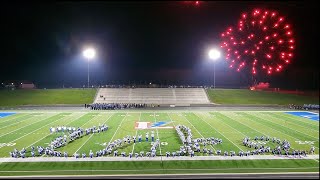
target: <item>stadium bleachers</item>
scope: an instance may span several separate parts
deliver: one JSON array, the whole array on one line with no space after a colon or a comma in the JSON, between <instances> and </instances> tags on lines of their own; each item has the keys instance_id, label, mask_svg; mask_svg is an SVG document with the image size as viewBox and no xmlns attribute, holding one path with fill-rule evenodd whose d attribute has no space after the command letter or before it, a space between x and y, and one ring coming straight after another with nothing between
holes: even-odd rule
<instances>
[{"instance_id":1,"label":"stadium bleachers","mask_svg":"<svg viewBox=\"0 0 320 180\"><path fill-rule=\"evenodd\" d=\"M180 105L201 104L211 104L204 89L202 88L133 88L100 88L97 93L94 103L134 103L151 104L155 104Z\"/></svg>"}]
</instances>

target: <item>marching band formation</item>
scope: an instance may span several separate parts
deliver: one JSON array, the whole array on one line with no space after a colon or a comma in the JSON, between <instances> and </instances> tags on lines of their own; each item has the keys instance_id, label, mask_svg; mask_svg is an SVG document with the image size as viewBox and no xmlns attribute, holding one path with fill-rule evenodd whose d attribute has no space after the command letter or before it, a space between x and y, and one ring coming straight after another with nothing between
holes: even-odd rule
<instances>
[{"instance_id":1,"label":"marching band formation","mask_svg":"<svg viewBox=\"0 0 320 180\"><path fill-rule=\"evenodd\" d=\"M35 153L35 146L31 147L30 153L32 157L45 155L51 157L69 157L67 152L62 152L55 150L62 147L63 147L79 138L92 134L103 132L108 130L108 126L104 124L97 127L93 126L93 127L84 129L79 127L79 128L62 126L54 127L50 127L50 134L57 133L55 134L63 133L50 142L47 147L37 146L37 150L38 154ZM177 125L175 129L183 145L178 151L168 152L164 153L166 157L185 156L195 157L195 152L205 155L214 155L213 150L215 151L216 155L231 156L236 156L236 151L224 151L222 155L222 150L215 150L213 146L222 143L222 139L213 137L209 138L198 138L192 139L193 136L190 128L183 125ZM243 139L243 145L249 148L253 148L255 150L239 151L237 155L240 156L260 155L272 152L273 155L283 155L297 157L305 156L308 154L314 154L315 148L313 145L309 151L293 149L291 153L289 152L291 145L287 140L281 141L279 138L273 137L271 141L270 137L261 136L261 137L256 136L252 141L249 136ZM136 158L141 157L155 157L157 148L160 146L160 140L154 138L154 131L151 131L151 150L146 152L142 151L134 153L130 152L127 156L126 151L118 152L118 149L121 149L128 145L142 142L142 135L138 134L138 141L136 141L136 136L131 137L130 135L120 138L108 143L105 148L97 151L94 154L92 150L88 153L88 157L92 158L95 157L109 156L113 155L115 157L126 157L133 158L133 154ZM19 151L15 148L10 154L10 157L17 158L26 158L27 149L25 148ZM264 146L268 141L277 145L272 150L270 146ZM149 142L149 132L146 132L145 138L145 142ZM80 158L80 154L77 152L72 155L76 158ZM82 153L81 158L87 158L87 153ZM208 144L214 149L207 148Z\"/></svg>"}]
</instances>

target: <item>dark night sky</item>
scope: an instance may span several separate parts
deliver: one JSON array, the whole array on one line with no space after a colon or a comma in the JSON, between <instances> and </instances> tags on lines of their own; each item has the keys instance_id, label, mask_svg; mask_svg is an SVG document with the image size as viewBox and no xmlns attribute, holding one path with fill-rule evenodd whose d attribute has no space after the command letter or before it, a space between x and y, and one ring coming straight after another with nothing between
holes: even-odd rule
<instances>
[{"instance_id":1,"label":"dark night sky","mask_svg":"<svg viewBox=\"0 0 320 180\"><path fill-rule=\"evenodd\" d=\"M219 46L219 36L228 26L236 24L241 13L256 8L268 8L278 11L291 21L294 27L297 47L294 60L283 73L269 77L259 77L259 81L269 81L273 87L315 89L319 88L319 74L316 44L318 31L316 27L316 5L309 2L257 2L252 1L200 2L199 6L181 1L177 2L91 2L25 3L20 4L6 3L0 5L0 21L1 25L0 36L1 41L0 80L29 80L34 82L40 87L61 87L63 83L68 86L80 86L87 83L87 63L81 56L81 52L84 45L91 44L97 48L98 58L90 63L90 80L95 83L128 83L129 81L137 83L153 80L157 80L163 83L207 84L212 82L212 66L207 60L207 49L212 46ZM228 68L226 62L223 60L216 64L216 85L227 87L246 86L248 74L235 72Z\"/></svg>"}]
</instances>

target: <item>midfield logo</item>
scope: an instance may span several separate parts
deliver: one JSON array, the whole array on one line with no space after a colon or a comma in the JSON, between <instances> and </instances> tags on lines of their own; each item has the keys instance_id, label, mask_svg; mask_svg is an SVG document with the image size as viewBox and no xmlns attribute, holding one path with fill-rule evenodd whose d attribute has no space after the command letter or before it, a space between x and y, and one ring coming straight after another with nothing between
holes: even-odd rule
<instances>
[{"instance_id":1,"label":"midfield logo","mask_svg":"<svg viewBox=\"0 0 320 180\"><path fill-rule=\"evenodd\" d=\"M135 125L135 129L152 129L156 128L161 129L171 129L174 127L172 126L166 126L169 124L173 122L160 121L158 122L136 122Z\"/></svg>"}]
</instances>

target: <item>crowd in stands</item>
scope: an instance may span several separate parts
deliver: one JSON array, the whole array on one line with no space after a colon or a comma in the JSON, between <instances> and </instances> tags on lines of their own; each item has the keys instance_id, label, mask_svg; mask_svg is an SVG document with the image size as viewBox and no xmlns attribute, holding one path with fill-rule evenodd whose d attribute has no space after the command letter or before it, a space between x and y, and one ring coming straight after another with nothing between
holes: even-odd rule
<instances>
[{"instance_id":1,"label":"crowd in stands","mask_svg":"<svg viewBox=\"0 0 320 180\"><path fill-rule=\"evenodd\" d=\"M319 105L315 104L307 104L301 105L289 104L289 108L291 109L306 110L319 110Z\"/></svg>"},{"instance_id":2,"label":"crowd in stands","mask_svg":"<svg viewBox=\"0 0 320 180\"><path fill-rule=\"evenodd\" d=\"M313 104L304 104L303 107L304 109L309 110L319 110L319 105Z\"/></svg>"},{"instance_id":3,"label":"crowd in stands","mask_svg":"<svg viewBox=\"0 0 320 180\"><path fill-rule=\"evenodd\" d=\"M85 108L90 108L92 110L115 110L120 109L137 108L144 108L148 106L145 104L128 103L94 103L92 104L85 104Z\"/></svg>"}]
</instances>

